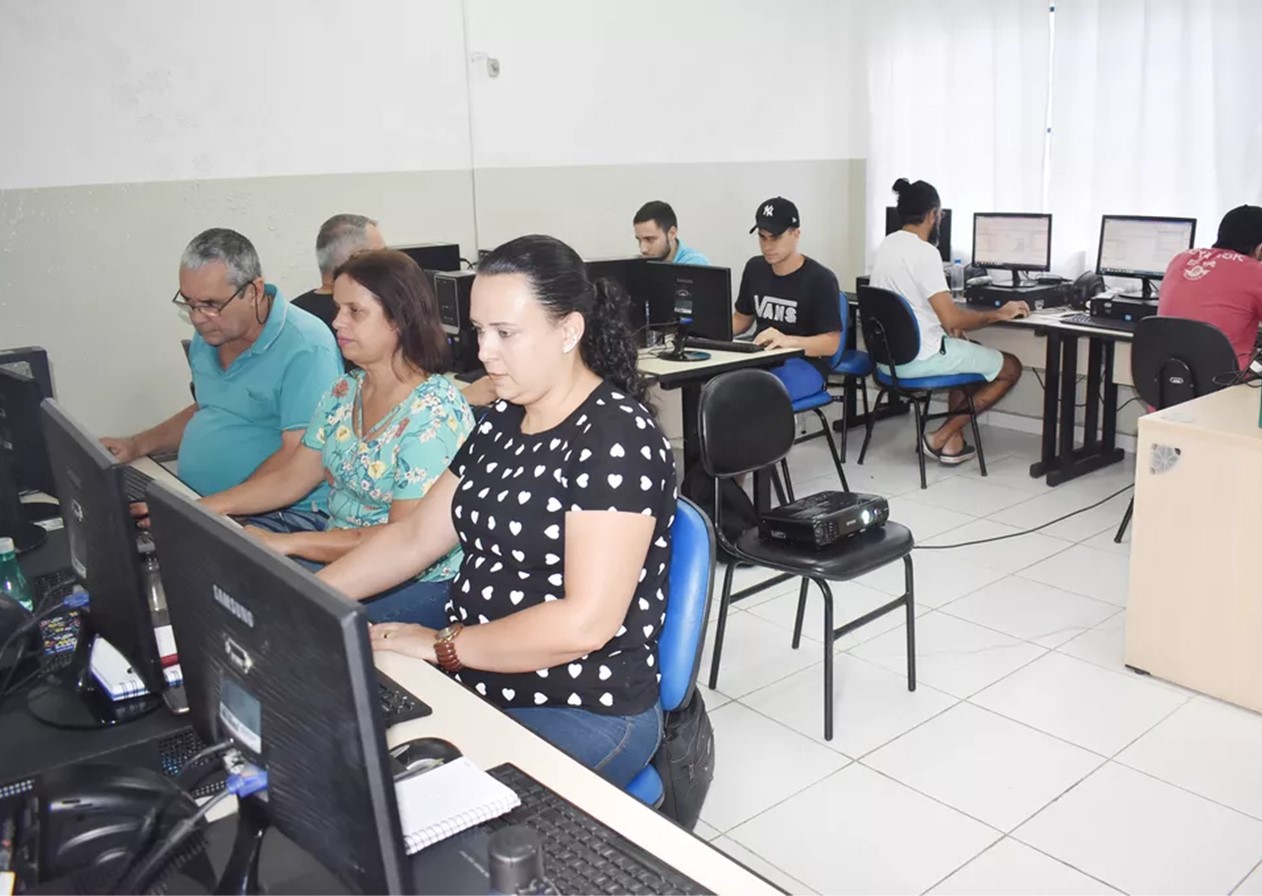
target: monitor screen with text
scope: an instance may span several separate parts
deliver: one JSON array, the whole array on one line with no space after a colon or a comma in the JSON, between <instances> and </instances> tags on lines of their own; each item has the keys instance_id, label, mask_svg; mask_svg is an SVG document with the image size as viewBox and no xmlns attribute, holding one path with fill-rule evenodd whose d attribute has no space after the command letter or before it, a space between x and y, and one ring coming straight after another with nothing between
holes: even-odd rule
<instances>
[{"instance_id":1,"label":"monitor screen with text","mask_svg":"<svg viewBox=\"0 0 1262 896\"><path fill-rule=\"evenodd\" d=\"M1177 255L1192 248L1195 234L1196 220L1191 218L1172 218L1104 215L1102 221L1097 268L1097 272L1103 275L1148 278L1159 278L1163 276L1171 260Z\"/></svg>"},{"instance_id":2,"label":"monitor screen with text","mask_svg":"<svg viewBox=\"0 0 1262 896\"><path fill-rule=\"evenodd\" d=\"M973 253L974 263L983 267L1025 271L1046 271L1050 269L1051 231L1051 214L978 213L974 215Z\"/></svg>"}]
</instances>

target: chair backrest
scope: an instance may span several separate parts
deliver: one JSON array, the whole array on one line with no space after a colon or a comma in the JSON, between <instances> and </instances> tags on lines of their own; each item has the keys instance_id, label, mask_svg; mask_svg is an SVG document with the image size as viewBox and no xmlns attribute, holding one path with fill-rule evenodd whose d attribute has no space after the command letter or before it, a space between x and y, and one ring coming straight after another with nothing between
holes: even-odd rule
<instances>
[{"instance_id":1,"label":"chair backrest","mask_svg":"<svg viewBox=\"0 0 1262 896\"><path fill-rule=\"evenodd\" d=\"M1229 340L1219 329L1205 322L1187 319L1153 316L1141 320L1137 326L1132 347L1132 380L1141 398L1152 407L1162 409L1218 390L1228 385L1239 371L1238 358Z\"/></svg>"},{"instance_id":2,"label":"chair backrest","mask_svg":"<svg viewBox=\"0 0 1262 896\"><path fill-rule=\"evenodd\" d=\"M850 310L848 296L844 291L839 291L840 317L841 328L838 348L829 359L828 364L829 368L835 368L841 361L845 351L849 326Z\"/></svg>"},{"instance_id":3,"label":"chair backrest","mask_svg":"<svg viewBox=\"0 0 1262 896\"><path fill-rule=\"evenodd\" d=\"M661 704L664 711L672 711L686 705L692 697L700 664L712 592L715 546L714 533L709 520L696 505L684 498L679 498L671 531L672 552L669 573L669 590L665 620L659 639L658 650Z\"/></svg>"},{"instance_id":4,"label":"chair backrest","mask_svg":"<svg viewBox=\"0 0 1262 896\"><path fill-rule=\"evenodd\" d=\"M698 428L700 455L703 468L709 476L721 479L749 473L779 462L789 452L795 437L794 414L788 392L780 379L766 370L746 369L722 374L709 380L702 389L698 407Z\"/></svg>"},{"instance_id":5,"label":"chair backrest","mask_svg":"<svg viewBox=\"0 0 1262 896\"><path fill-rule=\"evenodd\" d=\"M858 291L860 323L864 337L866 349L873 362L892 367L908 363L915 359L920 350L920 331L914 314L907 300L901 295L893 291L871 286L861 286Z\"/></svg>"}]
</instances>

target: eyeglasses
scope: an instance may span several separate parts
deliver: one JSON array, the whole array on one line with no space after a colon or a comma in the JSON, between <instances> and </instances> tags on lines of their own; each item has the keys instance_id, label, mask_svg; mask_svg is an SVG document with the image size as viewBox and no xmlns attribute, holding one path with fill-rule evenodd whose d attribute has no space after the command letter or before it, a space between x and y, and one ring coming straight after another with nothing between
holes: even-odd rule
<instances>
[{"instance_id":1,"label":"eyeglasses","mask_svg":"<svg viewBox=\"0 0 1262 896\"><path fill-rule=\"evenodd\" d=\"M240 296L251 283L245 283L227 299L219 302L212 301L195 302L188 300L178 289L171 301L179 309L181 316L188 318L193 313L199 313L206 317L215 318L219 317L227 305Z\"/></svg>"}]
</instances>

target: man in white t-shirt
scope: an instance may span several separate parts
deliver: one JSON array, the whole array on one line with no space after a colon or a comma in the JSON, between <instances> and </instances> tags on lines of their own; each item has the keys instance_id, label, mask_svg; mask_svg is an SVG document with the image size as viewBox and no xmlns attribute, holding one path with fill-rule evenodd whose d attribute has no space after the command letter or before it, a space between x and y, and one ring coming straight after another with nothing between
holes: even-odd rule
<instances>
[{"instance_id":1,"label":"man in white t-shirt","mask_svg":"<svg viewBox=\"0 0 1262 896\"><path fill-rule=\"evenodd\" d=\"M1030 314L1026 303L1014 300L995 310L977 311L955 304L948 288L939 252L934 245L943 213L936 188L922 180L912 183L900 178L893 187L899 195L898 210L905 226L887 236L878 249L870 277L871 285L901 294L910 305L920 331L920 351L915 360L897 367L897 375L908 378L974 373L984 376L986 384L972 389L974 406L977 414L992 406L1018 382L1022 369L1019 361L1012 355L968 341L962 333ZM924 449L944 464L956 465L976 456L976 449L965 442L962 432L970 421L966 413L948 417L938 430L924 435ZM966 396L962 390L951 390L948 406L953 410L966 409Z\"/></svg>"}]
</instances>

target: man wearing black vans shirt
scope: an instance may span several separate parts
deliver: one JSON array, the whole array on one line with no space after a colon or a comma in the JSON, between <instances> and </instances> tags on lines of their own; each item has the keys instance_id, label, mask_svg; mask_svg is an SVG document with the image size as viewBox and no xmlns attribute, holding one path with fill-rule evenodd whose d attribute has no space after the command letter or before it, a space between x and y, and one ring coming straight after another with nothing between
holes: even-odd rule
<instances>
[{"instance_id":1,"label":"man wearing black vans shirt","mask_svg":"<svg viewBox=\"0 0 1262 896\"><path fill-rule=\"evenodd\" d=\"M768 348L802 348L806 359L792 359L772 371L784 381L791 397L795 400L822 390L831 359L840 346L841 330L839 287L835 275L820 263L799 253L800 225L797 207L788 200L777 196L759 205L751 233L757 232L762 255L749 259L743 272L733 316L733 334L740 334L755 325L755 343Z\"/></svg>"}]
</instances>

